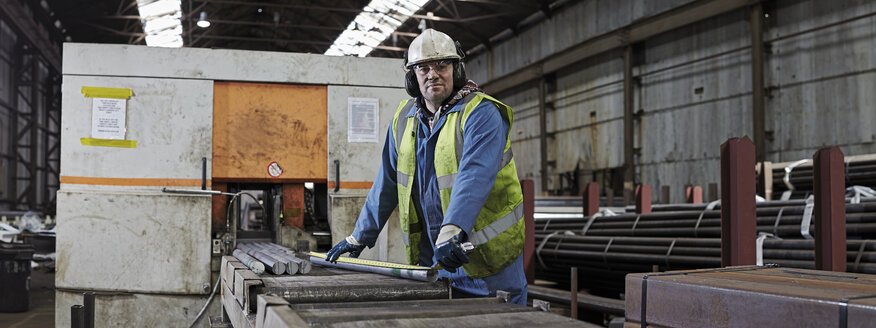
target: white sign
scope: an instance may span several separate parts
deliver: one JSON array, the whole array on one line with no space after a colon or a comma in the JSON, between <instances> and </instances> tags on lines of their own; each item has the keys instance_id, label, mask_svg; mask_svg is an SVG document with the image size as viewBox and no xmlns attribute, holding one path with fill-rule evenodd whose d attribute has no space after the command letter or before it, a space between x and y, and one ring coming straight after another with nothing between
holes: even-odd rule
<instances>
[{"instance_id":1,"label":"white sign","mask_svg":"<svg viewBox=\"0 0 876 328\"><path fill-rule=\"evenodd\" d=\"M125 139L126 103L127 99L99 98L93 98L92 127L92 138L105 139Z\"/></svg>"},{"instance_id":2,"label":"white sign","mask_svg":"<svg viewBox=\"0 0 876 328\"><path fill-rule=\"evenodd\" d=\"M374 98L348 98L348 142L378 142L377 138L378 134L378 126L379 100Z\"/></svg>"}]
</instances>

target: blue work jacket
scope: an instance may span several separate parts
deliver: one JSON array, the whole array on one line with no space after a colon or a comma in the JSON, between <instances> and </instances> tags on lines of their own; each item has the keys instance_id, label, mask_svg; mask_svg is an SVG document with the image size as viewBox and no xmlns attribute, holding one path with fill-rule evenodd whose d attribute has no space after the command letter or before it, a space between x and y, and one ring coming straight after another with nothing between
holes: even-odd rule
<instances>
[{"instance_id":1,"label":"blue work jacket","mask_svg":"<svg viewBox=\"0 0 876 328\"><path fill-rule=\"evenodd\" d=\"M428 226L424 228L427 238L421 238L419 265L432 267L437 262L434 256L434 245L441 227L446 224L453 224L459 227L467 234L471 234L475 221L489 194L495 181L508 135L509 125L502 117L497 107L489 101L484 101L468 116L463 133L464 140L463 155L446 214L442 212L441 202L434 165L434 154L438 138L447 116L443 114L430 132L427 119L420 115L417 120L415 192L418 213ZM394 132L390 123L383 149L381 166L358 219L352 236L361 243L373 248L379 233L398 203L396 173L397 155ZM527 288L521 255L516 261L495 275L479 279L468 277L460 267L455 274L441 269L438 277L450 277L452 285L456 297L495 295L496 290L503 290L511 293L513 302L525 305ZM463 110L461 101L451 108L447 113ZM443 133L456 133L453 131L443 131ZM416 109L409 117L415 115Z\"/></svg>"}]
</instances>

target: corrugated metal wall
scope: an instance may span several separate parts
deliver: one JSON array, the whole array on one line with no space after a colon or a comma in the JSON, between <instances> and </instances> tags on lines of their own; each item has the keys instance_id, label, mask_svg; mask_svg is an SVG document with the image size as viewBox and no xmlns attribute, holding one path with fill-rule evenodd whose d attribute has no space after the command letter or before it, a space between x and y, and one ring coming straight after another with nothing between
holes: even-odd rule
<instances>
[{"instance_id":1,"label":"corrugated metal wall","mask_svg":"<svg viewBox=\"0 0 876 328\"><path fill-rule=\"evenodd\" d=\"M635 124L636 182L652 185L655 198L662 186L671 186L672 202L682 202L684 185L706 185L720 182L719 146L729 137L753 134L749 9L742 8L656 36L633 46L634 112L641 113ZM876 105L876 17L860 18L876 11L876 2L863 0L821 1L764 1L765 83L768 91L766 100L767 160L786 161L811 157L819 147L839 144L846 155L876 153ZM548 77L547 110L549 189L560 188L559 174L585 168L583 179L592 179L592 171L623 166L623 50L616 50L585 59ZM692 1L597 1L579 2L486 53L471 58L467 65L469 76L479 82L489 81L585 40ZM516 110L513 144L521 178L541 179L538 102L538 83L531 82L496 95ZM785 36L834 23L839 24L779 40Z\"/></svg>"}]
</instances>

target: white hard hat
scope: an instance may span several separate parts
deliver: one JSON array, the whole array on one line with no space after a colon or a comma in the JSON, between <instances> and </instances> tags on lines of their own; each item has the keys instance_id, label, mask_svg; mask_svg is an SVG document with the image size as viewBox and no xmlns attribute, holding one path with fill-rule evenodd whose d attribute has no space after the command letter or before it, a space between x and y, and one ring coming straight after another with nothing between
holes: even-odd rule
<instances>
[{"instance_id":1,"label":"white hard hat","mask_svg":"<svg viewBox=\"0 0 876 328\"><path fill-rule=\"evenodd\" d=\"M447 34L431 29L426 29L418 36L413 40L408 49L407 56L406 68L410 68L411 66L419 63L445 59L461 60L461 56L457 52L455 43Z\"/></svg>"}]
</instances>

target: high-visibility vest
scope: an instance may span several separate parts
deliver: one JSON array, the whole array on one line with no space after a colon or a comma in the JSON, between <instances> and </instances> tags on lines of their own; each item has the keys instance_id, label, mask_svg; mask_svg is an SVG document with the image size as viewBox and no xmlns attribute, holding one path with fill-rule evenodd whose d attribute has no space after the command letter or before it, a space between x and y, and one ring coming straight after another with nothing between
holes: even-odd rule
<instances>
[{"instance_id":1,"label":"high-visibility vest","mask_svg":"<svg viewBox=\"0 0 876 328\"><path fill-rule=\"evenodd\" d=\"M469 255L470 262L462 267L470 277L479 278L494 275L516 260L522 252L524 243L525 224L523 208L523 197L511 149L510 134L513 117L512 109L494 98L482 93L471 93L461 100L462 110L447 113L435 150L434 162L442 209L445 214L451 201L451 192L457 175L464 144L463 133L468 116L485 100L494 104L509 124L509 131L504 149L501 166L492 189L483 207L477 216L473 230L468 236L468 241L474 245L474 249ZM404 100L399 106L392 122L398 156L397 167L398 201L402 235L409 264L416 264L419 259L419 244L423 234L423 224L416 211L415 198L420 195L412 195L413 181L416 166L416 117L410 113L415 110L413 100Z\"/></svg>"}]
</instances>

